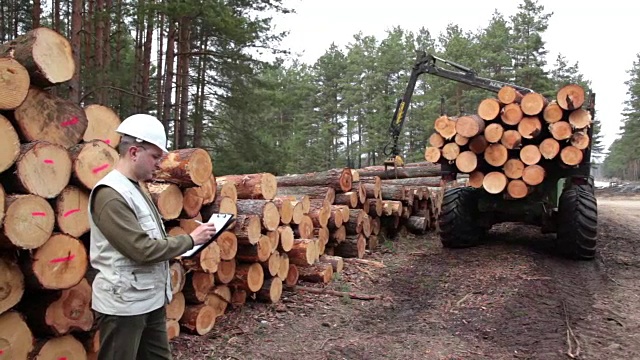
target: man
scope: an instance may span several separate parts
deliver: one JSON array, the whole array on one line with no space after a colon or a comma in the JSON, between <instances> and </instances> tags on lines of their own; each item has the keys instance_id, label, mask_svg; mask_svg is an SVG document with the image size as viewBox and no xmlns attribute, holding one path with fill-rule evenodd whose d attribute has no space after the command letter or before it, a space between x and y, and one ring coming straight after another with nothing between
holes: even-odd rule
<instances>
[{"instance_id":1,"label":"man","mask_svg":"<svg viewBox=\"0 0 640 360\"><path fill-rule=\"evenodd\" d=\"M97 313L100 336L99 360L172 359L167 336L165 305L171 301L172 295L168 260L180 255L197 245L203 244L215 234L215 227L211 224L202 224L188 235L168 237L157 209L149 196L142 191L140 183L151 180L166 149L166 137L164 127L158 119L150 115L138 114L129 117L122 122L116 131L122 135L118 149L120 157L113 170L97 183L91 192L89 201L90 241L90 263L98 272L92 285L92 307Z\"/></svg>"}]
</instances>

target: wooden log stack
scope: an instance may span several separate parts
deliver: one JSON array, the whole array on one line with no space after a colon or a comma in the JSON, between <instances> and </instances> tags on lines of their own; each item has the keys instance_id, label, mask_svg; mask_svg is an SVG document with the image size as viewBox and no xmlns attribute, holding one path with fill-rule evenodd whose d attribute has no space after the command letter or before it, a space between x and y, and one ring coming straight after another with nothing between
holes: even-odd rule
<instances>
[{"instance_id":1,"label":"wooden log stack","mask_svg":"<svg viewBox=\"0 0 640 360\"><path fill-rule=\"evenodd\" d=\"M577 84L570 84L561 88L556 94L555 99L549 99L536 92L523 95L510 86L504 86L494 98L486 98L479 103L476 113L458 117L442 116L435 120L433 133L425 150L425 160L437 164L452 163L459 173L468 174L470 186L483 189L492 194L501 194L508 199L522 199L532 192L544 179L551 166L576 167L580 165L591 142L588 131L592 123L591 114L582 107L585 102L585 90Z\"/></svg>"}]
</instances>

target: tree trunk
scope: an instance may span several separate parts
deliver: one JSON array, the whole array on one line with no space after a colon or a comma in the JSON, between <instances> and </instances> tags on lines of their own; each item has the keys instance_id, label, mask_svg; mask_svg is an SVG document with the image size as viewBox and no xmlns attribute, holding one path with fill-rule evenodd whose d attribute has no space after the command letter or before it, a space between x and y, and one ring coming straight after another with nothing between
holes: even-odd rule
<instances>
[{"instance_id":1,"label":"tree trunk","mask_svg":"<svg viewBox=\"0 0 640 360\"><path fill-rule=\"evenodd\" d=\"M80 186L90 190L105 176L111 171L116 164L119 158L117 151L102 141L98 140L91 140L93 141L78 144L69 149L72 162L72 181Z\"/></svg>"},{"instance_id":2,"label":"tree trunk","mask_svg":"<svg viewBox=\"0 0 640 360\"><path fill-rule=\"evenodd\" d=\"M176 28L174 19L170 16L168 16L168 21L169 25L167 37L167 44L166 61L165 76L163 88L163 101L162 122L168 132L171 118L172 101L171 101L173 92L174 72L175 42ZM177 143L174 142L173 147L175 150L177 147Z\"/></svg>"},{"instance_id":3,"label":"tree trunk","mask_svg":"<svg viewBox=\"0 0 640 360\"><path fill-rule=\"evenodd\" d=\"M179 149L171 151L164 156L160 164L160 169L153 179L157 180L174 183L182 187L202 186L205 182L209 180L212 173L212 161L208 152L200 148L188 148L186 149Z\"/></svg>"},{"instance_id":4,"label":"tree trunk","mask_svg":"<svg viewBox=\"0 0 640 360\"><path fill-rule=\"evenodd\" d=\"M342 192L350 191L352 187L352 177L350 169L346 168L340 169L331 169L326 171L303 174L297 174L281 176L276 177L278 188L288 186L326 186L331 187Z\"/></svg>"},{"instance_id":5,"label":"tree trunk","mask_svg":"<svg viewBox=\"0 0 640 360\"><path fill-rule=\"evenodd\" d=\"M89 142L93 140L101 140L115 149L120 144L120 135L115 131L121 122L120 117L109 107L97 104L91 104L84 108L88 123L88 125L82 140L85 142Z\"/></svg>"},{"instance_id":6,"label":"tree trunk","mask_svg":"<svg viewBox=\"0 0 640 360\"><path fill-rule=\"evenodd\" d=\"M6 208L4 222L2 228L2 234L0 234L0 246L14 246L20 249L35 249L41 247L51 236L54 227L55 219L55 215L52 207L45 199L36 195L27 194L29 195L8 195L5 199L5 206ZM32 229L25 233L24 229Z\"/></svg>"},{"instance_id":7,"label":"tree trunk","mask_svg":"<svg viewBox=\"0 0 640 360\"><path fill-rule=\"evenodd\" d=\"M154 26L155 22L155 10L148 8L146 16L146 25L145 37L143 45L143 60L142 65L143 65L141 93L141 111L146 112L149 110L149 106L150 84L151 58Z\"/></svg>"},{"instance_id":8,"label":"tree trunk","mask_svg":"<svg viewBox=\"0 0 640 360\"><path fill-rule=\"evenodd\" d=\"M271 200L275 197L277 190L277 184L276 177L270 173L259 173L257 174L229 175L216 178L216 182L223 185L227 182L231 182L235 184L237 196L238 199L258 199Z\"/></svg>"},{"instance_id":9,"label":"tree trunk","mask_svg":"<svg viewBox=\"0 0 640 360\"><path fill-rule=\"evenodd\" d=\"M181 61L182 66L179 71L178 75L182 78L180 85L179 91L181 91L179 106L180 106L179 138L177 143L180 148L186 148L187 146L189 118L189 104L190 100L189 96L190 78L189 74L191 54L190 38L191 30L191 19L185 15L179 22L179 46L180 52L178 56L183 59Z\"/></svg>"},{"instance_id":10,"label":"tree trunk","mask_svg":"<svg viewBox=\"0 0 640 360\"><path fill-rule=\"evenodd\" d=\"M0 57L0 110L13 110L21 104L27 96L30 85L30 78L27 69L16 60L10 57Z\"/></svg>"},{"instance_id":11,"label":"tree trunk","mask_svg":"<svg viewBox=\"0 0 640 360\"><path fill-rule=\"evenodd\" d=\"M89 191L72 185L65 187L55 200L56 225L58 230L75 238L79 238L90 230L88 207L89 195Z\"/></svg>"},{"instance_id":12,"label":"tree trunk","mask_svg":"<svg viewBox=\"0 0 640 360\"><path fill-rule=\"evenodd\" d=\"M397 169L398 178L430 177L441 175L440 165L430 164L429 165L410 167L401 167ZM361 178L361 182L363 177L370 177L377 176L381 179L392 179L396 178L394 171L392 169L385 171L384 166L372 166L365 169L360 169L359 171Z\"/></svg>"}]
</instances>

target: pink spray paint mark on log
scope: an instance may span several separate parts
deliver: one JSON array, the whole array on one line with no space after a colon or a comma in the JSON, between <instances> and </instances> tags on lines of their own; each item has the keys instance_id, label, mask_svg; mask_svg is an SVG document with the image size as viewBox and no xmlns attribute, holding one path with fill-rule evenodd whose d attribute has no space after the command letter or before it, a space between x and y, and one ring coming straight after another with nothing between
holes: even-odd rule
<instances>
[{"instance_id":1,"label":"pink spray paint mark on log","mask_svg":"<svg viewBox=\"0 0 640 360\"><path fill-rule=\"evenodd\" d=\"M50 259L50 263L56 263L67 262L72 260L75 258L75 254L71 254L71 255L65 257L55 258L51 260Z\"/></svg>"},{"instance_id":2,"label":"pink spray paint mark on log","mask_svg":"<svg viewBox=\"0 0 640 360\"><path fill-rule=\"evenodd\" d=\"M56 360L68 360L68 358L66 357L60 357Z\"/></svg>"},{"instance_id":3,"label":"pink spray paint mark on log","mask_svg":"<svg viewBox=\"0 0 640 360\"><path fill-rule=\"evenodd\" d=\"M75 124L79 121L77 117L73 117L72 119L65 121L61 123L61 126L65 127L70 126Z\"/></svg>"},{"instance_id":4,"label":"pink spray paint mark on log","mask_svg":"<svg viewBox=\"0 0 640 360\"><path fill-rule=\"evenodd\" d=\"M109 139L105 139L104 142L109 145L111 144L111 140Z\"/></svg>"},{"instance_id":5,"label":"pink spray paint mark on log","mask_svg":"<svg viewBox=\"0 0 640 360\"><path fill-rule=\"evenodd\" d=\"M73 209L68 211L63 214L63 218L64 216L65 218L75 213L80 211L80 209Z\"/></svg>"},{"instance_id":6,"label":"pink spray paint mark on log","mask_svg":"<svg viewBox=\"0 0 640 360\"><path fill-rule=\"evenodd\" d=\"M47 215L46 214L45 212L32 212L31 215L35 217L35 216L39 216L43 217Z\"/></svg>"},{"instance_id":7,"label":"pink spray paint mark on log","mask_svg":"<svg viewBox=\"0 0 640 360\"><path fill-rule=\"evenodd\" d=\"M92 171L95 175L96 174L104 170L109 167L109 164L104 164L99 166L98 166L92 169Z\"/></svg>"},{"instance_id":8,"label":"pink spray paint mark on log","mask_svg":"<svg viewBox=\"0 0 640 360\"><path fill-rule=\"evenodd\" d=\"M45 159L43 162L46 164L54 164L54 161L51 159Z\"/></svg>"}]
</instances>

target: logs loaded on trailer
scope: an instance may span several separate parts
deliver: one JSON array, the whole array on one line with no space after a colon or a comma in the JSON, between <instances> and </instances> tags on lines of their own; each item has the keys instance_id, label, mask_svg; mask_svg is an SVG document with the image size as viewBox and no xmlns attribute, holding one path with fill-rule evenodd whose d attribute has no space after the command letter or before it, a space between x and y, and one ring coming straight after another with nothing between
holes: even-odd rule
<instances>
[{"instance_id":1,"label":"logs loaded on trailer","mask_svg":"<svg viewBox=\"0 0 640 360\"><path fill-rule=\"evenodd\" d=\"M441 116L435 120L434 128L425 151L425 160L434 163L454 165L458 172L468 174L470 186L483 189L492 194L502 194L508 198L519 199L526 197L535 187L543 182L550 166L575 167L582 163L591 144L589 129L592 124L591 113L583 108L585 101L585 90L577 84L569 84L558 90L554 99L548 99L542 95L534 92L522 95L510 86L504 86L494 98L486 98L479 103L476 114L457 116Z\"/></svg>"}]
</instances>

